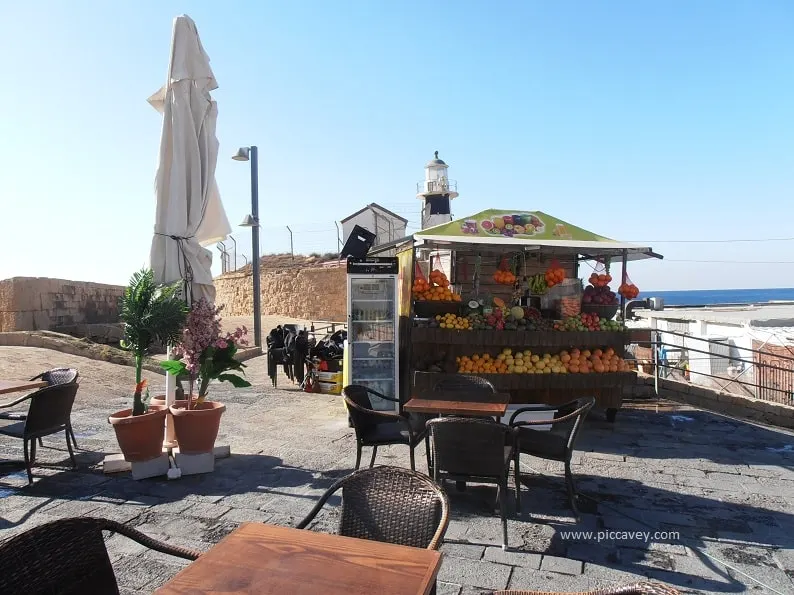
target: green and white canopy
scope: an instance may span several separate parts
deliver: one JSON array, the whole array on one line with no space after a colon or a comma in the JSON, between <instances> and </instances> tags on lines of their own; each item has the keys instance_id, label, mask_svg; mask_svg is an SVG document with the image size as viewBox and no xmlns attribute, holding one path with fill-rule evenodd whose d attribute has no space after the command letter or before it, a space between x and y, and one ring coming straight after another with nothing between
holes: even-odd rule
<instances>
[{"instance_id":1,"label":"green and white canopy","mask_svg":"<svg viewBox=\"0 0 794 595\"><path fill-rule=\"evenodd\" d=\"M625 253L630 260L649 258L662 258L650 248L614 240L594 233L541 212L489 209L471 216L423 230L414 234L415 246L433 249L450 249L459 250L469 248L479 250L489 245L502 249L513 247L517 250L537 251L561 254L574 254L594 258L620 256Z\"/></svg>"}]
</instances>

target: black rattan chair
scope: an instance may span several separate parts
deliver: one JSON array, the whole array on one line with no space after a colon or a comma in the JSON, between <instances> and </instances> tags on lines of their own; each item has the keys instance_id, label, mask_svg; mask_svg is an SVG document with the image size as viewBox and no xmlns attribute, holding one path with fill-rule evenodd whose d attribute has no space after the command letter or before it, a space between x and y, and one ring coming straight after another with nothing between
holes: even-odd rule
<instances>
[{"instance_id":1,"label":"black rattan chair","mask_svg":"<svg viewBox=\"0 0 794 595\"><path fill-rule=\"evenodd\" d=\"M374 465L378 446L404 444L409 447L411 469L415 471L415 460L414 449L426 436L425 417L414 417L404 413L397 413L373 410L369 395L373 395L392 402L399 402L399 400L382 394L372 389L358 385L349 385L342 390L356 436L357 457L355 468L359 469L363 446L373 447L370 468Z\"/></svg>"},{"instance_id":2,"label":"black rattan chair","mask_svg":"<svg viewBox=\"0 0 794 595\"><path fill-rule=\"evenodd\" d=\"M342 489L342 509L338 531L339 535L429 549L439 549L447 528L449 511L448 499L443 490L428 477L417 472L395 467L380 466L374 468L361 470L341 479L332 485L297 528L304 529L315 517L330 497L339 490Z\"/></svg>"},{"instance_id":3,"label":"black rattan chair","mask_svg":"<svg viewBox=\"0 0 794 595\"><path fill-rule=\"evenodd\" d=\"M427 422L432 450L432 470L434 480L441 485L444 480L494 484L498 487L498 498L503 530L503 549L507 549L507 488L510 464L513 453L512 436L513 430L506 425L487 420L455 417L436 418Z\"/></svg>"},{"instance_id":4,"label":"black rattan chair","mask_svg":"<svg viewBox=\"0 0 794 595\"><path fill-rule=\"evenodd\" d=\"M511 590L491 592L485 595L680 595L679 591L671 587L660 583L639 582L633 584L606 588L583 592L560 592Z\"/></svg>"},{"instance_id":5,"label":"black rattan chair","mask_svg":"<svg viewBox=\"0 0 794 595\"><path fill-rule=\"evenodd\" d=\"M119 594L118 586L105 545L102 531L119 533L153 550L189 560L196 560L202 553L157 541L134 529L118 522L99 518L82 517L62 519L38 526L0 543L0 560L2 564L0 575L0 593L8 594L23 593L30 595L52 595Z\"/></svg>"},{"instance_id":6,"label":"black rattan chair","mask_svg":"<svg viewBox=\"0 0 794 595\"><path fill-rule=\"evenodd\" d=\"M47 382L49 386L60 384L77 383L79 376L78 370L73 368L54 368L31 378L30 381L41 380ZM68 431L74 447L79 448L70 422L68 427ZM0 413L0 419L25 419L20 417L14 418L10 417L6 418ZM42 438L38 438L39 445L43 446Z\"/></svg>"},{"instance_id":7,"label":"black rattan chair","mask_svg":"<svg viewBox=\"0 0 794 595\"><path fill-rule=\"evenodd\" d=\"M434 385L433 391L437 392L441 391L460 392L467 394L480 395L487 395L496 394L497 392L493 384L486 379L474 375L460 374L448 374Z\"/></svg>"},{"instance_id":8,"label":"black rattan chair","mask_svg":"<svg viewBox=\"0 0 794 595\"><path fill-rule=\"evenodd\" d=\"M455 393L457 399L462 401L469 400L483 400L488 401L490 396L497 394L497 390L491 382L486 379L474 375L460 374L449 374L437 382L433 388L433 392ZM496 416L495 420L500 422L500 417Z\"/></svg>"},{"instance_id":9,"label":"black rattan chair","mask_svg":"<svg viewBox=\"0 0 794 595\"><path fill-rule=\"evenodd\" d=\"M31 469L36 457L36 440L42 437L64 431L66 436L66 442L73 468L77 466L68 431L71 426L70 421L71 412L79 384L71 383L49 386L27 395L8 404L0 405L0 408L12 407L26 400L30 400L29 408L22 421L0 426L0 434L22 439L23 445L25 464L29 481L32 485L33 478Z\"/></svg>"},{"instance_id":10,"label":"black rattan chair","mask_svg":"<svg viewBox=\"0 0 794 595\"><path fill-rule=\"evenodd\" d=\"M582 427L585 418L596 401L593 397L576 399L560 406L535 405L520 408L511 416L509 425L517 430L517 437L514 463L517 489L516 499L517 509L520 513L520 453L564 463L567 494L572 508L578 518L579 513L576 502L577 493L570 465L576 439ZM526 421L516 421L517 416L526 412L537 412L540 411L555 411L554 420ZM534 430L530 426L549 425L553 427L548 431Z\"/></svg>"}]
</instances>

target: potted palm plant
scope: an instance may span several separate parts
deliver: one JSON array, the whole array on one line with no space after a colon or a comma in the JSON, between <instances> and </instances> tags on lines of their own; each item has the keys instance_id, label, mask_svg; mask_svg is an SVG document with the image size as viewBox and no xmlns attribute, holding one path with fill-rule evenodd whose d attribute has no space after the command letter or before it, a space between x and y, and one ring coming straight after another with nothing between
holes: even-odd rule
<instances>
[{"instance_id":1,"label":"potted palm plant","mask_svg":"<svg viewBox=\"0 0 794 595\"><path fill-rule=\"evenodd\" d=\"M120 346L133 354L135 369L135 389L132 408L113 413L108 419L114 428L119 445L126 461L139 462L153 459L161 454L167 409L161 406L149 405L148 390L144 393L146 382L142 380L143 359L155 342L166 344L179 340L189 310L179 295L179 285L162 286L155 283L153 271L145 269L133 274L120 300L119 307L119 317L124 326L124 338Z\"/></svg>"},{"instance_id":2,"label":"potted palm plant","mask_svg":"<svg viewBox=\"0 0 794 595\"><path fill-rule=\"evenodd\" d=\"M221 333L220 315L221 309L201 298L191 307L181 339L172 349L172 357L177 358L160 363L165 370L177 377L188 377L189 389L184 400L176 403L170 407L176 440L181 454L199 454L212 452L219 428L221 416L226 408L224 404L206 399L211 381L216 380L230 383L236 388L252 386L243 376L245 365L234 357L239 347L246 344L247 329L243 326L230 333Z\"/></svg>"}]
</instances>

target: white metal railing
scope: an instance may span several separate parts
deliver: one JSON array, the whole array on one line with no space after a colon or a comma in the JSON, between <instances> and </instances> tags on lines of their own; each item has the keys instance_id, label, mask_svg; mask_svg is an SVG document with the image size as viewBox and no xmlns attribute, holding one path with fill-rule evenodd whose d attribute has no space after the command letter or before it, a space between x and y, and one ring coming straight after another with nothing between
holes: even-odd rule
<instances>
[{"instance_id":1,"label":"white metal railing","mask_svg":"<svg viewBox=\"0 0 794 595\"><path fill-rule=\"evenodd\" d=\"M438 180L422 181L417 183L417 194L428 192L437 192L441 193L448 192L457 192L457 181L445 179Z\"/></svg>"}]
</instances>

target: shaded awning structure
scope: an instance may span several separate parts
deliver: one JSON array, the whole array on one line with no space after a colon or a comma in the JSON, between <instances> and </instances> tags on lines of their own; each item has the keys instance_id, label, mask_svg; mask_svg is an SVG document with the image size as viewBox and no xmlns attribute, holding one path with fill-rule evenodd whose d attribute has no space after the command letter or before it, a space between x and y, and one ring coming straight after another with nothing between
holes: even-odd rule
<instances>
[{"instance_id":1,"label":"shaded awning structure","mask_svg":"<svg viewBox=\"0 0 794 595\"><path fill-rule=\"evenodd\" d=\"M382 251L389 246L399 250L412 241L414 247L427 249L487 251L489 247L501 251L512 249L561 255L577 255L584 259L623 257L625 253L629 261L650 258L663 258L660 254L653 252L652 248L614 240L589 231L539 211L522 211L490 209L476 214L423 230L405 238L377 247L372 254Z\"/></svg>"}]
</instances>

